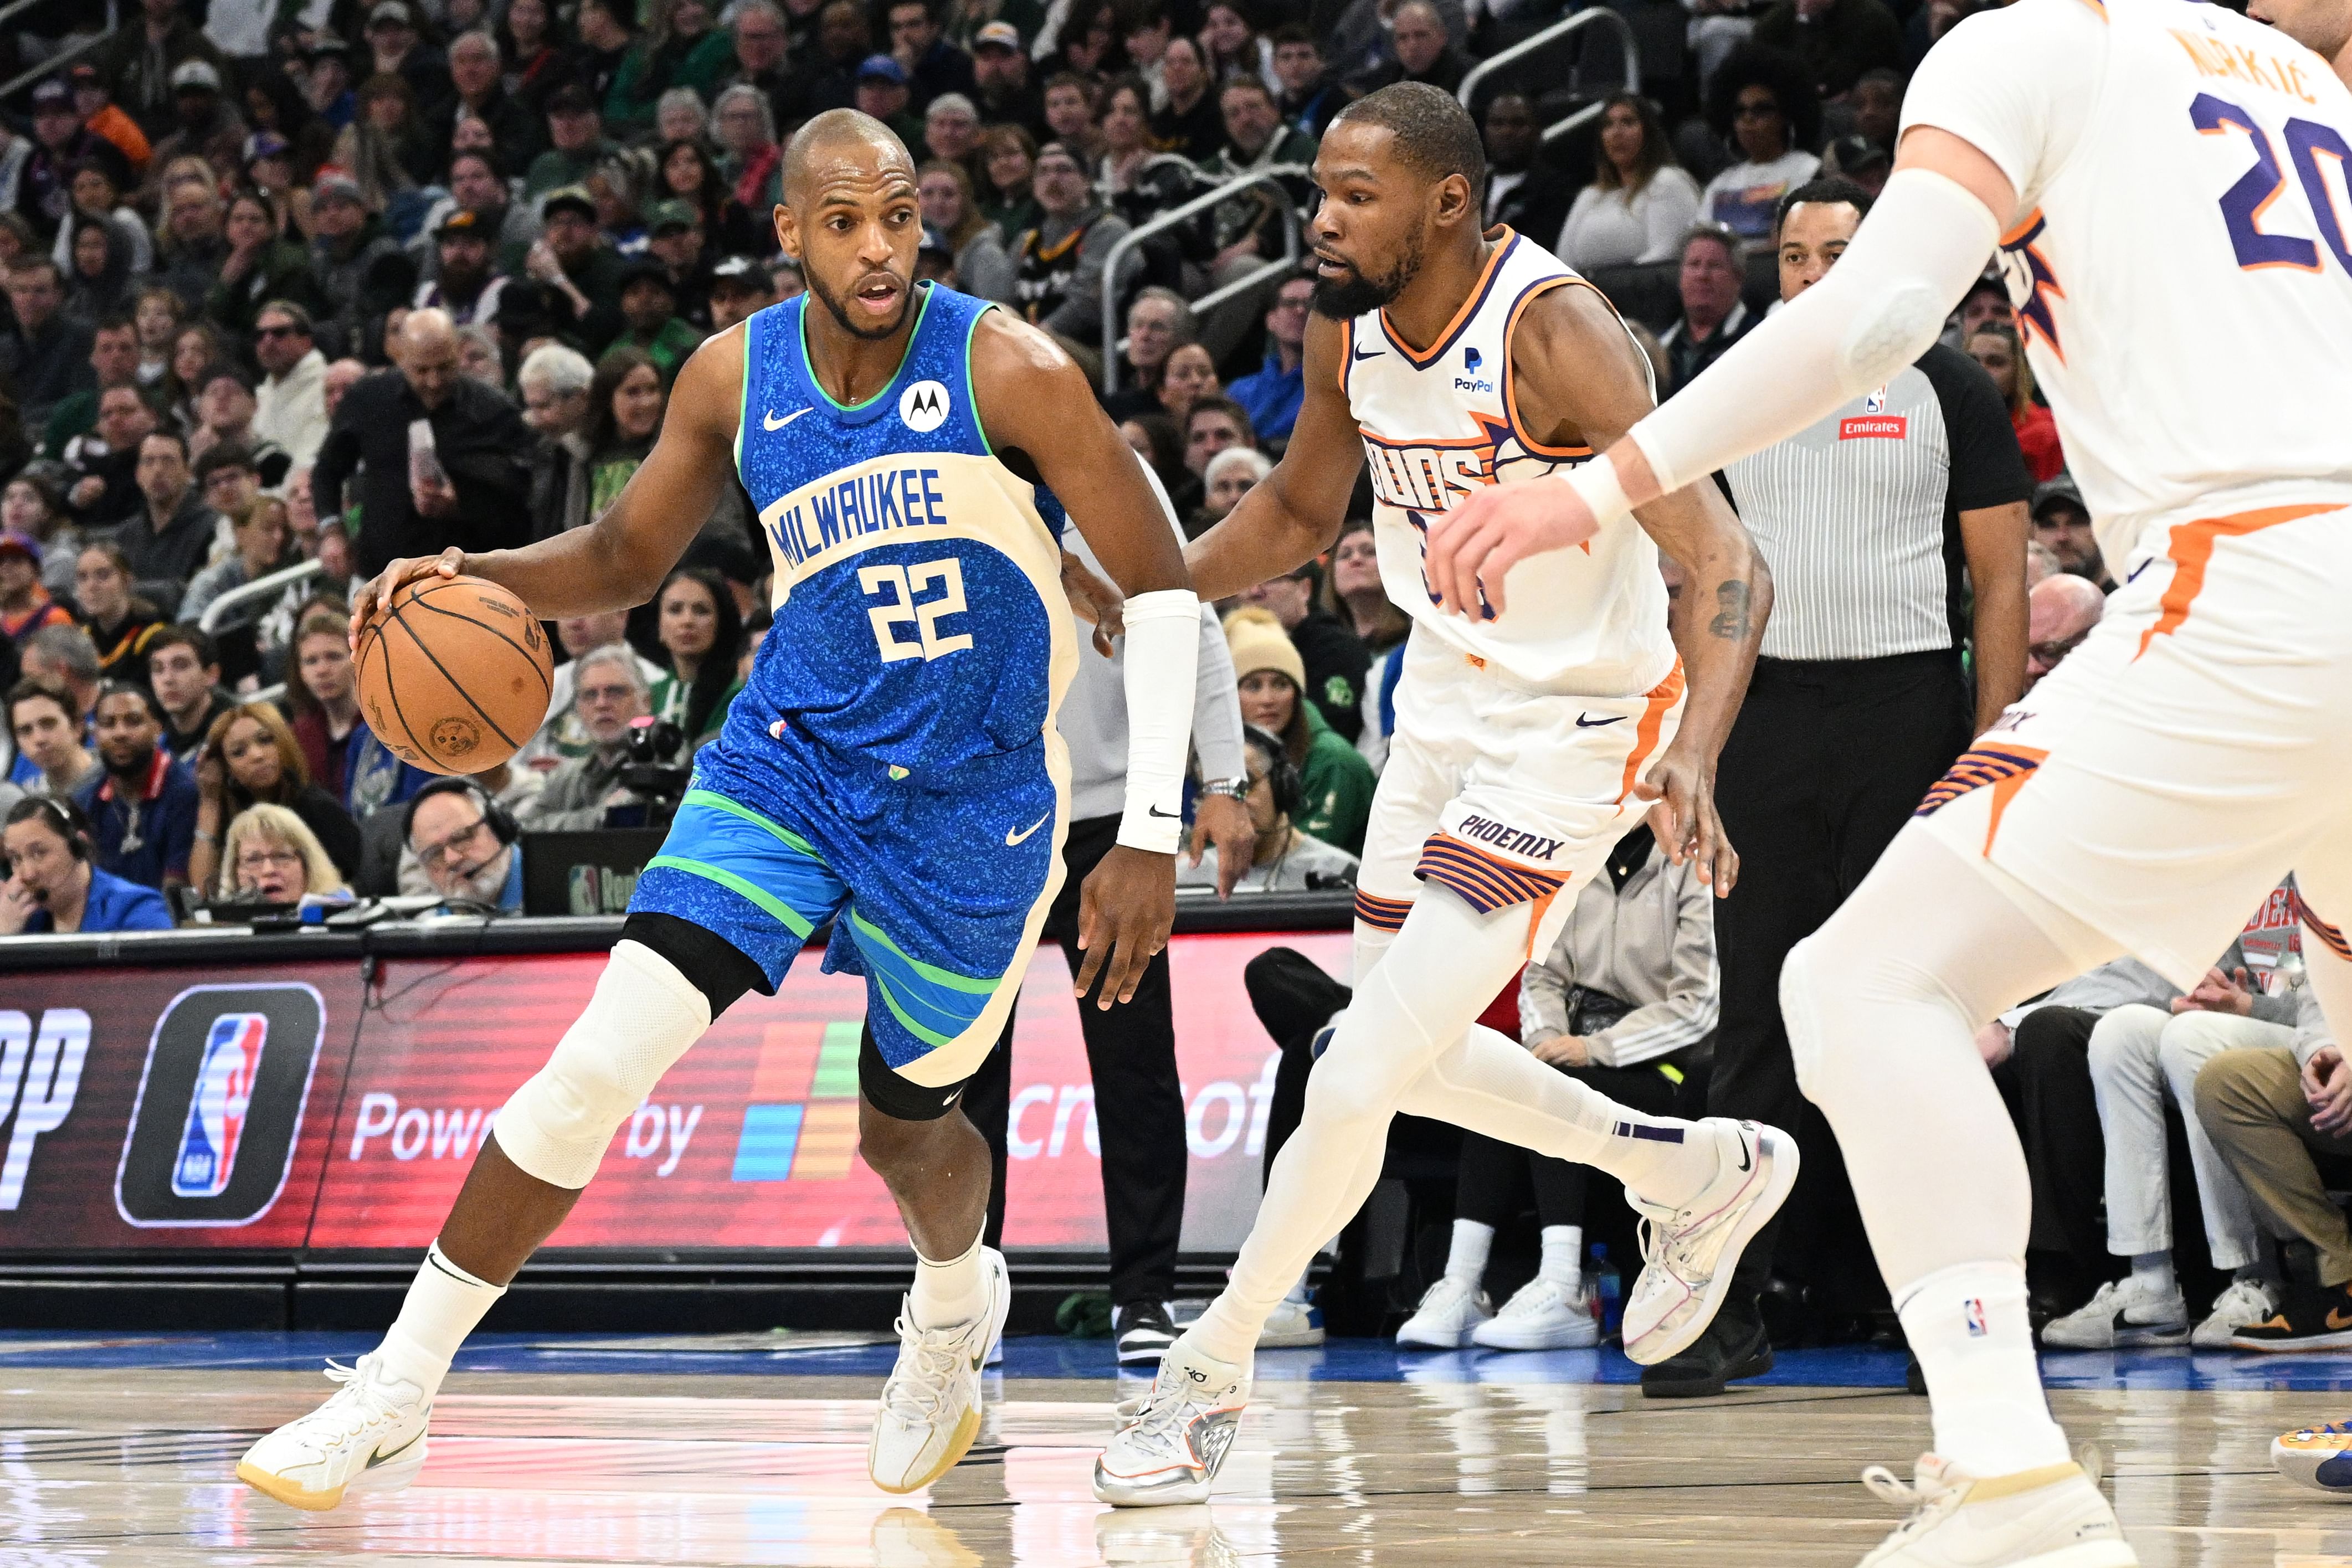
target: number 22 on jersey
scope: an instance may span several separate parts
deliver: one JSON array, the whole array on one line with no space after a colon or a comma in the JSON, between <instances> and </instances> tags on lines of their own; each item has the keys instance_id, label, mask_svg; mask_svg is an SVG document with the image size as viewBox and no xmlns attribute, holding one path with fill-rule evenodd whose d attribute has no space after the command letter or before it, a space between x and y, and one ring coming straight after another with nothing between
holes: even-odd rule
<instances>
[{"instance_id":1,"label":"number 22 on jersey","mask_svg":"<svg viewBox=\"0 0 2352 1568\"><path fill-rule=\"evenodd\" d=\"M939 621L967 610L960 559L952 556L909 565L881 565L860 568L856 578L865 595L885 601L867 612L881 659L885 664L917 658L928 662L973 646L970 633L940 634ZM943 590L937 597L918 602L918 595L937 585ZM915 627L918 635L912 640L902 640L899 628Z\"/></svg>"},{"instance_id":2,"label":"number 22 on jersey","mask_svg":"<svg viewBox=\"0 0 2352 1568\"><path fill-rule=\"evenodd\" d=\"M2311 238L2264 226L2284 188L2289 165L2307 202L2318 235L2347 276L2352 276L2352 145L2337 129L2308 119L2290 118L2283 129L2287 155L2283 163L2276 141L2246 108L2210 93L2199 93L2189 109L2194 129L2207 136L2243 135L2257 162L2220 197L2221 211L2241 269L2250 271L2280 268L2308 273L2325 270L2317 244Z\"/></svg>"}]
</instances>

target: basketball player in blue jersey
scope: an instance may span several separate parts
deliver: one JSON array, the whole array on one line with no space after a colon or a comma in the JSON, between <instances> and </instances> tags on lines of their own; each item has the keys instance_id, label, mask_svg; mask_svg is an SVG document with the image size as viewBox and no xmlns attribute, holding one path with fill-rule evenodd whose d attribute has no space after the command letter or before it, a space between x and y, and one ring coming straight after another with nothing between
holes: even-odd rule
<instances>
[{"instance_id":1,"label":"basketball player in blue jersey","mask_svg":"<svg viewBox=\"0 0 2352 1568\"><path fill-rule=\"evenodd\" d=\"M880 122L841 110L811 120L789 145L778 239L803 270L809 292L710 339L682 370L656 445L612 508L593 524L520 550L394 561L358 599L353 635L403 580L465 571L505 585L547 618L603 613L647 600L689 543L735 470L750 491L773 558L773 627L719 738L696 755L692 783L660 853L649 862L595 994L544 1068L509 1100L387 1337L319 1410L262 1438L237 1467L241 1479L298 1509L331 1509L352 1486L404 1481L422 1462L429 1406L460 1343L577 1200L617 1129L719 1013L748 991L772 994L812 930L831 924L825 967L865 974L870 1000L860 1062L860 1145L905 1217L918 1260L868 1455L875 1483L898 1493L926 1485L963 1457L980 1424L981 1380L1009 1306L1004 1262L980 1241L990 1193L990 1152L956 1102L999 1033L1059 882L1068 767L1052 718L1076 658L1057 539L1066 514L1123 593L1131 752L1119 841L1083 885L1078 992L1104 1007L1129 997L1170 930L1181 779L1193 700L1199 611L1166 513L1077 368L1045 335L983 302L911 279L921 232L914 166Z\"/></svg>"},{"instance_id":2,"label":"basketball player in blue jersey","mask_svg":"<svg viewBox=\"0 0 2352 1568\"><path fill-rule=\"evenodd\" d=\"M1432 523L1473 495L1569 470L1652 408L1647 363L1606 299L1539 246L1505 228L1481 234L1484 152L1467 111L1434 87L1401 83L1345 109L1322 138L1314 173L1324 198L1310 227L1318 267L1301 412L1281 465L1187 552L1197 590L1217 597L1289 571L1332 545L1369 457L1381 577L1391 600L1413 618L1389 759L1375 797L1358 884L1354 999L1310 1079L1301 1126L1283 1147L1227 1289L1167 1352L1157 1381L1097 1463L1095 1495L1124 1506L1205 1500L1248 1396L1252 1352L1267 1312L1372 1191L1395 1113L1432 1116L1611 1173L1650 1222L1645 1269L1626 1301L1625 1352L1639 1363L1666 1359L1702 1333L1720 1305L1741 1249L1786 1197L1799 1158L1786 1134L1751 1124L1652 1118L1616 1104L1474 1020L1529 956L1549 949L1583 883L1646 812L1665 852L1727 892L1738 870L1711 801L1714 762L1748 683L1770 593L1768 572L1738 521L1706 486L1661 499L1581 550L1514 580L1509 604L1469 619L1442 613L1420 562ZM1657 557L1677 560L1690 586L1672 615Z\"/></svg>"}]
</instances>

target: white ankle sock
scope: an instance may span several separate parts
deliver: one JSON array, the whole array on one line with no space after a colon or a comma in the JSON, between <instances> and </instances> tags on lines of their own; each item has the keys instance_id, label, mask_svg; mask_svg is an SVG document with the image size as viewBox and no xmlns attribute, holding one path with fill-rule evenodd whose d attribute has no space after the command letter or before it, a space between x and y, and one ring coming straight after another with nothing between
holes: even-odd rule
<instances>
[{"instance_id":1,"label":"white ankle sock","mask_svg":"<svg viewBox=\"0 0 2352 1568\"><path fill-rule=\"evenodd\" d=\"M1571 1295L1580 1288L1581 1276L1581 1228L1574 1226L1544 1226L1541 1230L1541 1260L1538 1276L1559 1285Z\"/></svg>"},{"instance_id":2,"label":"white ankle sock","mask_svg":"<svg viewBox=\"0 0 2352 1568\"><path fill-rule=\"evenodd\" d=\"M405 1296L400 1313L375 1354L395 1378L419 1385L427 1403L434 1397L457 1350L493 1304L505 1293L505 1287L487 1283L451 1262L435 1242Z\"/></svg>"},{"instance_id":3,"label":"white ankle sock","mask_svg":"<svg viewBox=\"0 0 2352 1568\"><path fill-rule=\"evenodd\" d=\"M959 1258L936 1262L917 1252L915 1280L909 1294L909 1314L917 1329L936 1329L968 1322L978 1317L987 1305L985 1283L981 1260L982 1240L978 1236Z\"/></svg>"},{"instance_id":4,"label":"white ankle sock","mask_svg":"<svg viewBox=\"0 0 2352 1568\"><path fill-rule=\"evenodd\" d=\"M2024 1270L2015 1264L1979 1262L1947 1268L1897 1292L1900 1320L1929 1385L1936 1453L1975 1477L1990 1478L2064 1462L2070 1456L2063 1432L2052 1418L2039 1376L2029 1320Z\"/></svg>"},{"instance_id":5,"label":"white ankle sock","mask_svg":"<svg viewBox=\"0 0 2352 1568\"><path fill-rule=\"evenodd\" d=\"M1495 1228L1477 1221L1457 1218L1453 1223L1451 1245L1444 1273L1475 1290L1481 1284L1490 1254Z\"/></svg>"},{"instance_id":6,"label":"white ankle sock","mask_svg":"<svg viewBox=\"0 0 2352 1568\"><path fill-rule=\"evenodd\" d=\"M2178 1291L2171 1256L2169 1250L2133 1256L2132 1260L2132 1282L2141 1293L2168 1297Z\"/></svg>"}]
</instances>

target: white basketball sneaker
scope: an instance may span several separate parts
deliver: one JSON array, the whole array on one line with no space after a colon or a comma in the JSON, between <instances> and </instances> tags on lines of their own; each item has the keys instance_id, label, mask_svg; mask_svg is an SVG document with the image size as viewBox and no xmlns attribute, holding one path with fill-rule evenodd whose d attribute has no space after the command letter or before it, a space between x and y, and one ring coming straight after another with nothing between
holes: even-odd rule
<instances>
[{"instance_id":1,"label":"white basketball sneaker","mask_svg":"<svg viewBox=\"0 0 2352 1568\"><path fill-rule=\"evenodd\" d=\"M2109 1349L2187 1343L2190 1333L2186 1299L2177 1286L2166 1293L2144 1288L2134 1279L2104 1282L2086 1305L2046 1323L2040 1334L2043 1346L2071 1349ZM2218 1343L2227 1343L2227 1332Z\"/></svg>"},{"instance_id":2,"label":"white basketball sneaker","mask_svg":"<svg viewBox=\"0 0 2352 1568\"><path fill-rule=\"evenodd\" d=\"M1490 1298L1475 1284L1449 1274L1442 1276L1428 1288L1412 1315L1396 1331L1396 1344L1407 1348L1457 1349L1469 1343L1473 1331L1495 1315Z\"/></svg>"},{"instance_id":3,"label":"white basketball sneaker","mask_svg":"<svg viewBox=\"0 0 2352 1568\"><path fill-rule=\"evenodd\" d=\"M2281 1305L2276 1292L2261 1280L2236 1280L2217 1299L2208 1315L2190 1333L2189 1343L2200 1348L2228 1348L2234 1334L2246 1325L2269 1320Z\"/></svg>"},{"instance_id":4,"label":"white basketball sneaker","mask_svg":"<svg viewBox=\"0 0 2352 1568\"><path fill-rule=\"evenodd\" d=\"M1648 1203L1628 1186L1628 1200L1643 1217L1643 1269L1626 1299L1622 1323L1625 1355L1640 1364L1664 1363L1699 1339L1722 1304L1744 1247L1783 1205L1798 1174L1799 1156L1795 1139L1779 1129L1751 1122L1708 1118L1692 1124L1691 1137L1712 1136L1717 1146L1718 1166L1715 1180L1685 1204L1675 1208Z\"/></svg>"},{"instance_id":5,"label":"white basketball sneaker","mask_svg":"<svg viewBox=\"0 0 2352 1568\"><path fill-rule=\"evenodd\" d=\"M1863 1479L1874 1495L1913 1509L1909 1518L1862 1562L1860 1568L2135 1568L2138 1563L2098 1484L2097 1469L2067 1462L1988 1479L1974 1479L1934 1455L1920 1458L1908 1485L1880 1466L1864 1470Z\"/></svg>"},{"instance_id":6,"label":"white basketball sneaker","mask_svg":"<svg viewBox=\"0 0 2352 1568\"><path fill-rule=\"evenodd\" d=\"M910 1301L904 1300L896 1327L902 1342L899 1355L883 1391L869 1447L869 1472L876 1485L888 1493L908 1493L929 1484L964 1458L978 1432L982 1407L982 1375L1010 1309L1009 1277L1001 1253L982 1247L982 1260L989 1302L980 1315L966 1322L922 1331L913 1326Z\"/></svg>"},{"instance_id":7,"label":"white basketball sneaker","mask_svg":"<svg viewBox=\"0 0 2352 1568\"><path fill-rule=\"evenodd\" d=\"M330 1362L325 1375L341 1386L319 1409L283 1426L254 1443L236 1467L237 1479L280 1502L309 1512L336 1508L351 1490L396 1491L411 1483L425 1463L430 1405L418 1385L391 1377L378 1355L369 1354L350 1368Z\"/></svg>"},{"instance_id":8,"label":"white basketball sneaker","mask_svg":"<svg viewBox=\"0 0 2352 1568\"><path fill-rule=\"evenodd\" d=\"M1474 1327L1470 1342L1479 1347L1515 1351L1542 1351L1593 1347L1600 1342L1600 1326L1590 1289L1571 1289L1538 1275L1518 1290L1494 1317Z\"/></svg>"},{"instance_id":9,"label":"white basketball sneaker","mask_svg":"<svg viewBox=\"0 0 2352 1568\"><path fill-rule=\"evenodd\" d=\"M1181 1337L1164 1356L1150 1394L1118 1406L1121 1426L1094 1465L1093 1490L1097 1500L1122 1508L1207 1502L1213 1479L1234 1439L1251 1386L1250 1366L1223 1363L1200 1354Z\"/></svg>"}]
</instances>

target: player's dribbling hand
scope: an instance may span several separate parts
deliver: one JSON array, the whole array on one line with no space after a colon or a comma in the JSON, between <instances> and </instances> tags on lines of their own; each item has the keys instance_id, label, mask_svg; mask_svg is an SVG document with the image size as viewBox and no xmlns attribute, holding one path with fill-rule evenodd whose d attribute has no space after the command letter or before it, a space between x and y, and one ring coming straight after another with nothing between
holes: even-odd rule
<instances>
[{"instance_id":1,"label":"player's dribbling hand","mask_svg":"<svg viewBox=\"0 0 2352 1568\"><path fill-rule=\"evenodd\" d=\"M1078 945L1084 956L1075 980L1076 994L1082 999L1094 990L1098 977L1101 989L1096 1004L1102 1010L1132 998L1150 961L1167 944L1174 912L1174 857L1116 844L1086 879L1081 888Z\"/></svg>"},{"instance_id":2,"label":"player's dribbling hand","mask_svg":"<svg viewBox=\"0 0 2352 1568\"><path fill-rule=\"evenodd\" d=\"M377 614L389 614L393 594L404 583L433 575L454 579L464 571L465 551L452 545L435 557L402 558L390 562L379 575L363 586L354 599L349 637L352 650L356 653L362 631Z\"/></svg>"},{"instance_id":3,"label":"player's dribbling hand","mask_svg":"<svg viewBox=\"0 0 2352 1568\"><path fill-rule=\"evenodd\" d=\"M1671 745L1644 779L1633 786L1633 798L1654 802L1648 817L1658 846L1676 866L1696 859L1698 877L1720 897L1727 895L1737 882L1738 857L1723 829L1712 796L1713 770Z\"/></svg>"},{"instance_id":4,"label":"player's dribbling hand","mask_svg":"<svg viewBox=\"0 0 2352 1568\"><path fill-rule=\"evenodd\" d=\"M1497 617L1507 610L1504 580L1510 568L1528 557L1576 546L1592 538L1599 526L1583 500L1563 484L1529 484L1486 486L1430 523L1423 565L1428 587L1444 610L1477 620L1482 614L1480 591Z\"/></svg>"}]
</instances>

